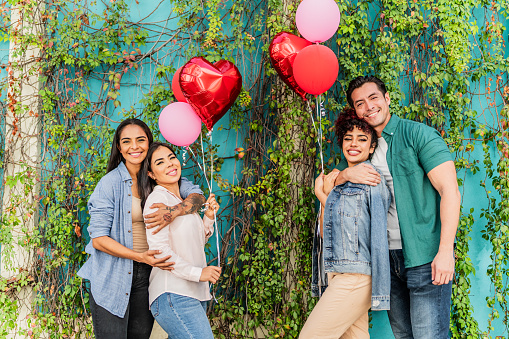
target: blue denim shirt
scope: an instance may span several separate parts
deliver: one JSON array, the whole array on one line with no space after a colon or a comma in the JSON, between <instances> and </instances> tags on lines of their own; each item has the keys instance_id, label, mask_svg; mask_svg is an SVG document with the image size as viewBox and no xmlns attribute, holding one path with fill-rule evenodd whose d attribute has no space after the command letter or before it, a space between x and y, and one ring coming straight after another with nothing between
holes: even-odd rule
<instances>
[{"instance_id":1,"label":"blue denim shirt","mask_svg":"<svg viewBox=\"0 0 509 339\"><path fill-rule=\"evenodd\" d=\"M88 204L90 219L88 230L91 239L104 236L108 236L128 248L133 249L132 222L131 210L132 206L132 179L124 163L122 161L119 166L107 174L101 179L90 197ZM133 261L128 259L116 257L95 249L90 241L86 247L86 252L91 255L78 273L80 277L90 280L92 294L96 303L116 316L123 318L127 309L131 290ZM191 193L204 194L198 187L185 178L181 180L180 194L184 199Z\"/></svg>"},{"instance_id":2,"label":"blue denim shirt","mask_svg":"<svg viewBox=\"0 0 509 339\"><path fill-rule=\"evenodd\" d=\"M388 310L390 306L390 272L387 233L387 215L391 200L391 195L388 187L382 175L382 182L376 186L372 186L348 182L337 186L331 191L327 199L324 212L323 241L316 233L313 246L313 264L312 291L315 297L322 286L321 293L327 285L325 273L333 272L338 273L356 273L372 275L372 310ZM323 246L323 252L318 248Z\"/></svg>"}]
</instances>

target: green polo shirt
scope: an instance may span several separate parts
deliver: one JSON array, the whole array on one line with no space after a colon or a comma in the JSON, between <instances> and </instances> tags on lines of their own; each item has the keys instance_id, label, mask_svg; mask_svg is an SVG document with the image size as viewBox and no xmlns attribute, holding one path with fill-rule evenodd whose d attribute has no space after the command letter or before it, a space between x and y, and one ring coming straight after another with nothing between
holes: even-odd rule
<instances>
[{"instance_id":1,"label":"green polo shirt","mask_svg":"<svg viewBox=\"0 0 509 339\"><path fill-rule=\"evenodd\" d=\"M439 133L435 129L424 124L391 115L390 120L381 134L389 146L386 157L390 173L393 177L395 200L402 240L402 246L406 267L415 267L431 262L437 254L439 246L441 229L440 214L440 195L433 187L427 175L432 169L441 164L452 159L449 149ZM346 168L346 162L344 158L340 165L340 170Z\"/></svg>"}]
</instances>

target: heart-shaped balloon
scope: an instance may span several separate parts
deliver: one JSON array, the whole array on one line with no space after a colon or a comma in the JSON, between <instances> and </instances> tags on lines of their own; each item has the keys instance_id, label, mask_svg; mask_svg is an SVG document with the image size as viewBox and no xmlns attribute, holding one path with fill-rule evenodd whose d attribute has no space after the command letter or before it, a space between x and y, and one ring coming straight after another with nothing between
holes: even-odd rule
<instances>
[{"instance_id":1,"label":"heart-shaped balloon","mask_svg":"<svg viewBox=\"0 0 509 339\"><path fill-rule=\"evenodd\" d=\"M271 62L273 66L283 81L293 90L305 100L306 92L295 82L293 67L294 59L301 50L308 46L312 45L312 43L306 40L287 32L280 32L273 39L269 47L269 51Z\"/></svg>"},{"instance_id":2,"label":"heart-shaped balloon","mask_svg":"<svg viewBox=\"0 0 509 339\"><path fill-rule=\"evenodd\" d=\"M225 60L221 60L212 64L202 57L195 57L183 66L179 81L183 94L206 126L209 131L214 125L231 107L240 93L242 85L242 77L236 66L231 62Z\"/></svg>"}]
</instances>

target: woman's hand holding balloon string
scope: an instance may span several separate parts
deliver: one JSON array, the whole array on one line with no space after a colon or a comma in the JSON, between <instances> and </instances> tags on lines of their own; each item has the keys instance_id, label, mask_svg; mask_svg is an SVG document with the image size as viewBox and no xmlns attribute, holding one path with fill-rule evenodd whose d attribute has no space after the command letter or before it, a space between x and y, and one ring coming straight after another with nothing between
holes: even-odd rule
<instances>
[{"instance_id":1,"label":"woman's hand holding balloon string","mask_svg":"<svg viewBox=\"0 0 509 339\"><path fill-rule=\"evenodd\" d=\"M217 202L215 198L215 194L210 194L205 204L205 205L207 208L204 213L208 218L213 220L215 215L219 208L219 204Z\"/></svg>"}]
</instances>

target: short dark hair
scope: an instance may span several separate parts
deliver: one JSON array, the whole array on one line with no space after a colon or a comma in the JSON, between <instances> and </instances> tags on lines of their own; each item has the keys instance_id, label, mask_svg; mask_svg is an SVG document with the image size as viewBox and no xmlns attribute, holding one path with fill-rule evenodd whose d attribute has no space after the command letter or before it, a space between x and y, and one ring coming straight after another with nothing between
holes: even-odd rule
<instances>
[{"instance_id":1,"label":"short dark hair","mask_svg":"<svg viewBox=\"0 0 509 339\"><path fill-rule=\"evenodd\" d=\"M115 132L111 148L110 157L107 167L107 173L111 171L117 167L121 162L125 162L125 160L120 152L119 148L120 144L120 136L122 131L126 126L131 125L137 125L143 129L148 139L149 145L153 142L153 137L152 133L147 125L142 121L138 119L134 118L130 118L125 120L120 123Z\"/></svg>"},{"instance_id":2,"label":"short dark hair","mask_svg":"<svg viewBox=\"0 0 509 339\"><path fill-rule=\"evenodd\" d=\"M163 147L168 148L176 156L174 149L172 148L170 144L156 141L151 144L148 150L145 158L138 173L137 179L138 183L138 194L140 195L141 205L142 209L143 209L147 198L153 190L153 188L157 185L154 179L150 178L148 174L149 171L152 172L151 165L151 161L153 154L158 148ZM181 184L181 176L178 181L179 188Z\"/></svg>"},{"instance_id":3,"label":"short dark hair","mask_svg":"<svg viewBox=\"0 0 509 339\"><path fill-rule=\"evenodd\" d=\"M382 82L379 78L369 75L371 76L361 76L357 77L350 82L347 91L346 96L347 94L347 101L350 106L350 107L354 108L354 104L351 97L353 91L367 83L375 83L380 91L381 91L384 97L387 92L387 90L385 85L383 81Z\"/></svg>"},{"instance_id":4,"label":"short dark hair","mask_svg":"<svg viewBox=\"0 0 509 339\"><path fill-rule=\"evenodd\" d=\"M374 128L369 125L365 120L359 118L356 114L354 108L347 108L341 112L337 119L335 123L335 132L338 139L338 144L342 150L343 139L346 134L351 131L356 127L364 132L371 137L371 146L376 148L378 144L378 137ZM370 154L368 159L371 159L372 154Z\"/></svg>"}]
</instances>

